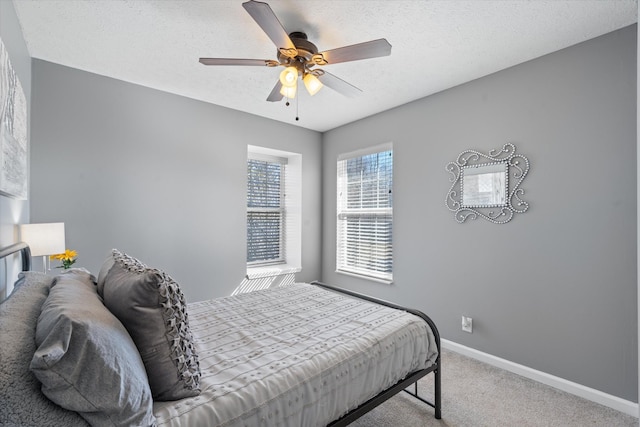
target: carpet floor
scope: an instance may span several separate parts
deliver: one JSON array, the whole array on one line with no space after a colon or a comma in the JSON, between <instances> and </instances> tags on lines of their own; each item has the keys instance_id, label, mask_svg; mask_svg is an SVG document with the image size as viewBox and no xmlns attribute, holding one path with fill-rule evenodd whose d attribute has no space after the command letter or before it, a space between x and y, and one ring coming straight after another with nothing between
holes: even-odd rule
<instances>
[{"instance_id":1,"label":"carpet floor","mask_svg":"<svg viewBox=\"0 0 640 427\"><path fill-rule=\"evenodd\" d=\"M590 401L445 349L443 353L442 398L442 420L435 420L433 408L402 392L351 424L350 427L434 427L438 426L461 427L617 427L638 426L638 419ZM433 374L419 381L419 395L433 402Z\"/></svg>"}]
</instances>

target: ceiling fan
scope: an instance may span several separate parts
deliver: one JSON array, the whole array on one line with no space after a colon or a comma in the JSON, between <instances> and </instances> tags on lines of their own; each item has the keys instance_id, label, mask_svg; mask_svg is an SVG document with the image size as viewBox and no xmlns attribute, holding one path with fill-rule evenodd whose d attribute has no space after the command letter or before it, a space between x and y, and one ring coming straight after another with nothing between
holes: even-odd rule
<instances>
[{"instance_id":1,"label":"ceiling fan","mask_svg":"<svg viewBox=\"0 0 640 427\"><path fill-rule=\"evenodd\" d=\"M263 59L209 58L200 58L199 62L205 65L230 65L249 66L286 67L281 73L278 81L266 100L273 102L281 101L283 97L295 98L298 79L301 78L307 90L311 95L315 95L324 85L346 96L355 96L361 93L360 89L324 70L316 67L338 63L387 56L391 54L391 46L386 39L380 39L320 52L315 45L308 40L306 34L298 31L287 34L282 25L268 4L260 1L251 0L241 4L277 47L277 60Z\"/></svg>"}]
</instances>

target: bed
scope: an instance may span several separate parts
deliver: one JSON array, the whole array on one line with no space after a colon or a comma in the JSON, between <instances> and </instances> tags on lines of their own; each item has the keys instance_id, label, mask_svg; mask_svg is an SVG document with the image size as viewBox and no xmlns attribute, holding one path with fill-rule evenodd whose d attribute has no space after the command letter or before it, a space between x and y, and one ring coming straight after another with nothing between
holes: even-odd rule
<instances>
[{"instance_id":1,"label":"bed","mask_svg":"<svg viewBox=\"0 0 640 427\"><path fill-rule=\"evenodd\" d=\"M318 282L302 283L187 304L177 284L165 272L148 267L136 259L114 249L96 276L83 269L72 269L54 277L31 271L28 245L21 243L0 250L0 258L21 256L22 271L11 295L0 306L0 399L0 425L68 425L247 426L345 426L403 390L434 408L434 418L441 419L440 376L440 337L434 321L421 312ZM418 396L417 380L429 374L435 375L432 402ZM154 294L153 308L147 304L149 297L131 289L146 289Z\"/></svg>"}]
</instances>

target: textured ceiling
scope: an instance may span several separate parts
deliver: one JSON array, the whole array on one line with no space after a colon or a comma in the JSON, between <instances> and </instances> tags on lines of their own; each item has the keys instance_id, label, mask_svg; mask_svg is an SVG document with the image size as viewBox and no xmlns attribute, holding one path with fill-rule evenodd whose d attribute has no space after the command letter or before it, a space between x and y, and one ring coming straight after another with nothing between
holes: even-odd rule
<instances>
[{"instance_id":1,"label":"textured ceiling","mask_svg":"<svg viewBox=\"0 0 640 427\"><path fill-rule=\"evenodd\" d=\"M287 32L304 31L321 51L385 37L393 45L391 56L326 66L326 70L363 90L359 98L347 98L326 87L313 97L299 89L299 99L287 108L284 102L270 103L266 99L277 80L280 68L223 66L204 66L198 62L199 57L218 57L276 59L276 47L244 9L241 0L13 0L31 57L76 68L319 131L325 131L632 24L637 22L637 0L455 0L407 1L341 0L325 1L267 0ZM295 121L297 107L300 120Z\"/></svg>"}]
</instances>

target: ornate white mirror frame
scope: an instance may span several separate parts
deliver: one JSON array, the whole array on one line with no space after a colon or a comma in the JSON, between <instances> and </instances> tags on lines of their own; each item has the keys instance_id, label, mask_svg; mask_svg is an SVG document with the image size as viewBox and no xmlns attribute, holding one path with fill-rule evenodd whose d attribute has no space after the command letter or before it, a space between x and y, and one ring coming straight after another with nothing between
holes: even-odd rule
<instances>
[{"instance_id":1,"label":"ornate white mirror frame","mask_svg":"<svg viewBox=\"0 0 640 427\"><path fill-rule=\"evenodd\" d=\"M454 217L457 222L462 223L469 218L474 219L481 217L493 223L502 224L509 222L513 217L515 213L524 213L530 205L521 198L525 192L520 186L529 170L529 160L524 156L516 153L515 145L511 143L506 143L501 150L492 150L487 154L474 150L464 150L455 161L447 164L446 170L452 175L450 179L451 185L445 201L447 208L454 213Z\"/></svg>"}]
</instances>

